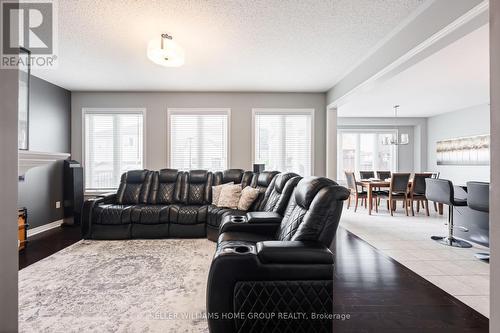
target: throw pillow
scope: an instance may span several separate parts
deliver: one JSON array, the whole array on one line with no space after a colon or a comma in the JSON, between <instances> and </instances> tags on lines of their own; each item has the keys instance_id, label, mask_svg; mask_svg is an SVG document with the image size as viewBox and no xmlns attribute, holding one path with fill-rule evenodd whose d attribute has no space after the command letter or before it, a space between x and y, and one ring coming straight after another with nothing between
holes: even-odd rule
<instances>
[{"instance_id":1,"label":"throw pillow","mask_svg":"<svg viewBox=\"0 0 500 333\"><path fill-rule=\"evenodd\" d=\"M258 197L260 192L259 189L253 188L249 186L248 186L243 189L241 193L241 197L238 204L238 209L241 210L248 210L252 204L257 198Z\"/></svg>"},{"instance_id":2,"label":"throw pillow","mask_svg":"<svg viewBox=\"0 0 500 333\"><path fill-rule=\"evenodd\" d=\"M217 206L218 204L219 199L221 191L224 186L233 185L234 185L234 182L230 182L228 183L227 183L215 186L212 186L212 204Z\"/></svg>"},{"instance_id":3,"label":"throw pillow","mask_svg":"<svg viewBox=\"0 0 500 333\"><path fill-rule=\"evenodd\" d=\"M241 185L237 184L238 185L234 185L224 186L221 190L217 206L221 207L225 207L233 209L237 209L238 208L238 204L240 199L242 190Z\"/></svg>"}]
</instances>

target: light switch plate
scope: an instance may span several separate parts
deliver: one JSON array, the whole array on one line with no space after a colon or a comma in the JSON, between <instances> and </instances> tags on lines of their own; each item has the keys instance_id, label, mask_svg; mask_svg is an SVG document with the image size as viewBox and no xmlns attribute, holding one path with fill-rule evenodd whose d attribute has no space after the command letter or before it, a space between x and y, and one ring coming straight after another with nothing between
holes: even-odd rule
<instances>
[{"instance_id":1,"label":"light switch plate","mask_svg":"<svg viewBox=\"0 0 500 333\"><path fill-rule=\"evenodd\" d=\"M57 209L61 208L61 202L60 201L56 201L55 206L56 206L56 210Z\"/></svg>"}]
</instances>

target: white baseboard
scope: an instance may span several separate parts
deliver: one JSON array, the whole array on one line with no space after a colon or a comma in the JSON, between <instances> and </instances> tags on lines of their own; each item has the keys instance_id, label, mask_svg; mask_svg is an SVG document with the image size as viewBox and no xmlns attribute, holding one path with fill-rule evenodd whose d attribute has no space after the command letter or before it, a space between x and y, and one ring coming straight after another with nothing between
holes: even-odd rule
<instances>
[{"instance_id":1,"label":"white baseboard","mask_svg":"<svg viewBox=\"0 0 500 333\"><path fill-rule=\"evenodd\" d=\"M59 227L64 221L64 219L61 219L41 226L30 229L27 230L27 236L28 238L46 231Z\"/></svg>"}]
</instances>

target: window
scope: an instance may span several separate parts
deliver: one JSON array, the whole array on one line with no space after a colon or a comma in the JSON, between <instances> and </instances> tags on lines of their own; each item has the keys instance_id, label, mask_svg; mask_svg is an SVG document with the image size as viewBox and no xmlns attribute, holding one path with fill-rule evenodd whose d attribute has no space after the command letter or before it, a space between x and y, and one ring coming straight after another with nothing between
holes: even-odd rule
<instances>
[{"instance_id":1,"label":"window","mask_svg":"<svg viewBox=\"0 0 500 333\"><path fill-rule=\"evenodd\" d=\"M396 155L397 151L395 146L382 144L384 137L392 135L397 135L397 130L348 130L344 129L339 131L338 138L338 179L345 180L345 175L344 171L396 171L397 156Z\"/></svg>"},{"instance_id":2,"label":"window","mask_svg":"<svg viewBox=\"0 0 500 333\"><path fill-rule=\"evenodd\" d=\"M216 170L228 169L229 133L229 122L230 110L226 109L169 109L169 163L171 168L183 170L199 169Z\"/></svg>"},{"instance_id":3,"label":"window","mask_svg":"<svg viewBox=\"0 0 500 333\"><path fill-rule=\"evenodd\" d=\"M255 163L261 163L265 164L267 170L291 171L299 174L303 176L308 176L312 174L312 132L313 116L314 110L270 110L254 109L254 159Z\"/></svg>"},{"instance_id":4,"label":"window","mask_svg":"<svg viewBox=\"0 0 500 333\"><path fill-rule=\"evenodd\" d=\"M128 110L84 109L84 152L85 174L85 186L87 191L109 190L118 188L121 174L129 170L142 169L144 158L143 154L144 148L143 136L144 130L144 118L145 110Z\"/></svg>"}]
</instances>

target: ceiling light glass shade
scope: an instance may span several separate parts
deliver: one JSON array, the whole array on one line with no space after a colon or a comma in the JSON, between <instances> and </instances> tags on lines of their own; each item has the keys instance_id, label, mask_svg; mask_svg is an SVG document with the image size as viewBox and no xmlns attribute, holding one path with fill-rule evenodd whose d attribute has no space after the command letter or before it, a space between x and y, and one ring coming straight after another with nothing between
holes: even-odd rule
<instances>
[{"instance_id":1,"label":"ceiling light glass shade","mask_svg":"<svg viewBox=\"0 0 500 333\"><path fill-rule=\"evenodd\" d=\"M156 64L167 67L178 67L183 65L185 61L185 54L183 48L173 41L171 36L164 34L163 33L162 37L154 40L151 40L148 44L147 55L150 60Z\"/></svg>"},{"instance_id":2,"label":"ceiling light glass shade","mask_svg":"<svg viewBox=\"0 0 500 333\"><path fill-rule=\"evenodd\" d=\"M408 145L409 143L409 135L405 133L404 134L396 135L390 135L383 137L382 144L387 145Z\"/></svg>"},{"instance_id":3,"label":"ceiling light glass shade","mask_svg":"<svg viewBox=\"0 0 500 333\"><path fill-rule=\"evenodd\" d=\"M384 136L382 142L383 145L408 145L409 143L409 136L406 132L401 134L391 135ZM395 104L394 109L394 113L395 125L397 126L398 109L400 106Z\"/></svg>"}]
</instances>

